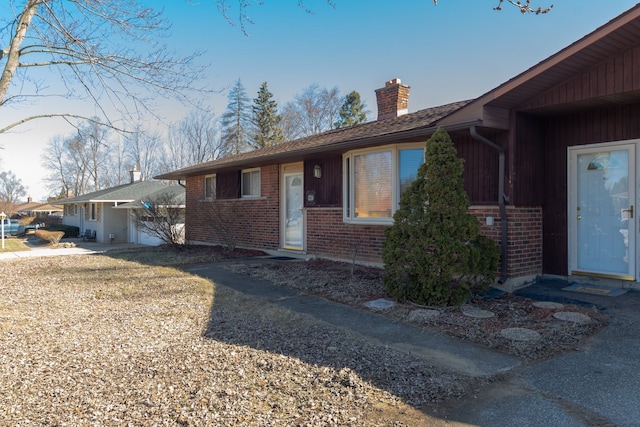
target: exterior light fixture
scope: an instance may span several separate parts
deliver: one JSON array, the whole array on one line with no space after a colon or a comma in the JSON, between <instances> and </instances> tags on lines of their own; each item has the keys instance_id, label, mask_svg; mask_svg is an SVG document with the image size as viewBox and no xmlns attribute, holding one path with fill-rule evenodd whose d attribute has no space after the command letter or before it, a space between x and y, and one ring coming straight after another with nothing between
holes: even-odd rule
<instances>
[{"instance_id":1,"label":"exterior light fixture","mask_svg":"<svg viewBox=\"0 0 640 427\"><path fill-rule=\"evenodd\" d=\"M322 169L320 165L315 165L313 170L313 174L315 178L321 178L322 174Z\"/></svg>"}]
</instances>

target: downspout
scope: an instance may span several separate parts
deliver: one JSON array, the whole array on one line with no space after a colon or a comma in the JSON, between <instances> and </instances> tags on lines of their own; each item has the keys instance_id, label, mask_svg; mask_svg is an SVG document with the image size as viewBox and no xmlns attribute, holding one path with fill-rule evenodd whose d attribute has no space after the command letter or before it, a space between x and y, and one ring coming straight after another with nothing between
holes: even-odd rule
<instances>
[{"instance_id":1,"label":"downspout","mask_svg":"<svg viewBox=\"0 0 640 427\"><path fill-rule=\"evenodd\" d=\"M499 199L498 201L501 219L501 247L502 251L501 260L501 274L498 282L501 284L506 283L508 271L507 269L508 265L508 221L506 208L506 204L509 200L508 196L505 193L505 153L503 148L483 136L478 133L475 125L470 127L470 131L472 138L485 144L498 151L499 157L499 178L498 189Z\"/></svg>"},{"instance_id":2,"label":"downspout","mask_svg":"<svg viewBox=\"0 0 640 427\"><path fill-rule=\"evenodd\" d=\"M186 185L182 184L180 179L177 180L178 185L180 185L182 187L186 189Z\"/></svg>"}]
</instances>

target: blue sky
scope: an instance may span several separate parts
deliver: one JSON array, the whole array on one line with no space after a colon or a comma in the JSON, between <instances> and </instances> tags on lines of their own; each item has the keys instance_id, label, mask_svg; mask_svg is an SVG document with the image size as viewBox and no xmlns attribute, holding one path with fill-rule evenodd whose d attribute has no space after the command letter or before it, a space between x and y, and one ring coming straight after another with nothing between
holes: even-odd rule
<instances>
[{"instance_id":1,"label":"blue sky","mask_svg":"<svg viewBox=\"0 0 640 427\"><path fill-rule=\"evenodd\" d=\"M239 77L249 96L254 99L261 83L266 81L279 104L283 105L311 84L329 88L337 86L343 95L353 90L359 91L374 120L376 112L374 90L383 86L385 81L396 78L411 86L408 110L412 111L479 96L518 74L597 28L635 5L636 1L618 0L557 0L550 14L537 16L520 14L516 8L505 5L502 12L493 11L498 0L440 0L436 7L431 0L336 0L335 8L328 6L325 0L305 0L305 5L315 13L309 14L297 6L298 0L269 0L248 10L254 24L247 26L248 35L243 34L239 28L229 25L216 9L214 1L147 0L150 5L165 7L165 17L173 26L167 42L173 49L186 53L198 50L207 52L200 60L207 65L207 85L215 91L208 102L219 117L227 106L227 90ZM73 132L61 122L45 121L21 127L11 134L0 135L0 170L12 170L24 183L35 200L42 200L48 195L41 180L45 173L40 166L40 158L50 137ZM162 101L158 103L166 122L178 121L187 111L177 103ZM13 111L0 120L0 125L14 117L18 118L31 110ZM49 108L60 100L42 99L33 109ZM534 5L548 5L544 0L533 0ZM235 16L237 10L229 10L231 17Z\"/></svg>"}]
</instances>

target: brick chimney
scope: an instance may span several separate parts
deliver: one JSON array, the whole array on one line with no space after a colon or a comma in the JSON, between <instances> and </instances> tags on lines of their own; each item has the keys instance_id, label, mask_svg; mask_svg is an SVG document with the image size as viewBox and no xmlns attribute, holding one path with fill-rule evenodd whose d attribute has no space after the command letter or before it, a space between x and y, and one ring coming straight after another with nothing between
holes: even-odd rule
<instances>
[{"instance_id":1,"label":"brick chimney","mask_svg":"<svg viewBox=\"0 0 640 427\"><path fill-rule=\"evenodd\" d=\"M384 88L376 89L376 93L378 112L378 120L382 120L397 117L408 113L408 102L410 87L401 83L400 78L396 78L386 82Z\"/></svg>"}]
</instances>

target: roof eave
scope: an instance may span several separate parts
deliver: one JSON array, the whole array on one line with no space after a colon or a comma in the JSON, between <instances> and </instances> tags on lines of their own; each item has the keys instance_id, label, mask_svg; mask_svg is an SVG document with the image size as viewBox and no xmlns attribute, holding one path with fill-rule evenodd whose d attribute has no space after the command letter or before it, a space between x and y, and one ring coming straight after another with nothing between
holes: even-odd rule
<instances>
[{"instance_id":1,"label":"roof eave","mask_svg":"<svg viewBox=\"0 0 640 427\"><path fill-rule=\"evenodd\" d=\"M155 179L182 180L192 176L197 176L224 170L251 167L267 164L278 163L285 163L290 159L304 157L334 151L345 151L407 139L431 136L439 126L448 131L464 129L482 123L478 120L474 119L468 122L452 123L441 126L437 123L413 129L349 141L345 141L281 153L240 160L217 165L205 165L201 167L191 168L187 171L178 171L156 176Z\"/></svg>"}]
</instances>

